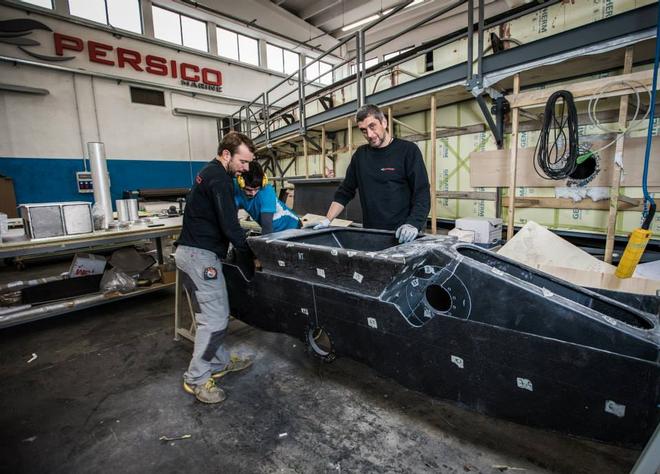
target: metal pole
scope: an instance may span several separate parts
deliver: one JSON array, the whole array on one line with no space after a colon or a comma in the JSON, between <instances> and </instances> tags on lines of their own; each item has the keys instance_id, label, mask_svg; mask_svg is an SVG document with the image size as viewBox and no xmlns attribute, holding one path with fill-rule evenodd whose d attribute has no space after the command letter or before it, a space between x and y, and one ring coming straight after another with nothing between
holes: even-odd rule
<instances>
[{"instance_id":1,"label":"metal pole","mask_svg":"<svg viewBox=\"0 0 660 474\"><path fill-rule=\"evenodd\" d=\"M365 34L364 30L358 30L358 54L360 66L358 70L359 74L358 78L360 82L360 95L358 98L358 107L362 107L366 102L366 81L365 48Z\"/></svg>"},{"instance_id":2,"label":"metal pole","mask_svg":"<svg viewBox=\"0 0 660 474\"><path fill-rule=\"evenodd\" d=\"M246 107L246 135L251 138L252 138L252 132L250 115L251 115L250 105L249 103Z\"/></svg>"},{"instance_id":3,"label":"metal pole","mask_svg":"<svg viewBox=\"0 0 660 474\"><path fill-rule=\"evenodd\" d=\"M473 66L473 51L474 17L474 0L468 0L468 21L467 44L467 74L466 79L468 83L472 80Z\"/></svg>"},{"instance_id":4,"label":"metal pole","mask_svg":"<svg viewBox=\"0 0 660 474\"><path fill-rule=\"evenodd\" d=\"M102 209L103 217L103 222L100 228L107 229L113 220L113 212L110 189L110 182L105 153L104 144L99 142L90 142L87 144L93 185L93 190L95 205Z\"/></svg>"},{"instance_id":5,"label":"metal pole","mask_svg":"<svg viewBox=\"0 0 660 474\"><path fill-rule=\"evenodd\" d=\"M361 107L360 106L359 102L362 94L361 92L360 71L360 58L359 54L360 46L360 37L359 31L355 33L356 50L356 54L355 58L356 62L356 98L357 108Z\"/></svg>"},{"instance_id":6,"label":"metal pole","mask_svg":"<svg viewBox=\"0 0 660 474\"><path fill-rule=\"evenodd\" d=\"M478 19L478 61L477 69L478 81L478 86L481 87L483 83L482 72L482 63L484 47L484 0L478 0L478 7L479 5L478 14L479 18Z\"/></svg>"},{"instance_id":7,"label":"metal pole","mask_svg":"<svg viewBox=\"0 0 660 474\"><path fill-rule=\"evenodd\" d=\"M270 141L269 118L268 92L267 91L263 93L263 109L262 107L264 118L263 116L265 126L265 130L266 144Z\"/></svg>"},{"instance_id":8,"label":"metal pole","mask_svg":"<svg viewBox=\"0 0 660 474\"><path fill-rule=\"evenodd\" d=\"M300 54L299 59L298 84L298 95L299 117L299 125L300 133L303 134L306 132L305 107L304 99L305 93L304 89L305 85L304 80L305 82L304 74L305 70L304 63L304 55Z\"/></svg>"}]
</instances>

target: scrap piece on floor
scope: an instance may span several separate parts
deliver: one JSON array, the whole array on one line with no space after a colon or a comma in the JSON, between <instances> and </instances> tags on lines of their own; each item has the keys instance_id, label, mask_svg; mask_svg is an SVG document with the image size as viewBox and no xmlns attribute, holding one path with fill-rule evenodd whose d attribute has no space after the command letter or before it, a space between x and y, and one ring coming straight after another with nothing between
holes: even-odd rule
<instances>
[{"instance_id":1,"label":"scrap piece on floor","mask_svg":"<svg viewBox=\"0 0 660 474\"><path fill-rule=\"evenodd\" d=\"M115 251L110 258L109 263L118 270L130 275L139 274L156 263L155 257L139 253L134 247L126 247Z\"/></svg>"}]
</instances>

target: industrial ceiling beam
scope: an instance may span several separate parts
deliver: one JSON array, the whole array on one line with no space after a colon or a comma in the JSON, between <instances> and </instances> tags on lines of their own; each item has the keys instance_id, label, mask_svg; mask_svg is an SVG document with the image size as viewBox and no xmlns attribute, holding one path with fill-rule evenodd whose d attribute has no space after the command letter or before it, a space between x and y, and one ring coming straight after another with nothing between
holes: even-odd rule
<instances>
[{"instance_id":1,"label":"industrial ceiling beam","mask_svg":"<svg viewBox=\"0 0 660 474\"><path fill-rule=\"evenodd\" d=\"M308 20L308 19L317 15L331 8L336 5L341 4L341 0L336 0L326 1L322 0L311 4L302 9L299 13L298 16L304 20Z\"/></svg>"}]
</instances>

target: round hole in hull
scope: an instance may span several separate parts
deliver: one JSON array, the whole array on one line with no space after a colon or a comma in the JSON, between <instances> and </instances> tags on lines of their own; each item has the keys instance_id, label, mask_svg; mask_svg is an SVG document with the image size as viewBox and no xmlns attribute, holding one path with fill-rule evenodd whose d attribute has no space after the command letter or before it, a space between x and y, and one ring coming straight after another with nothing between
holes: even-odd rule
<instances>
[{"instance_id":1,"label":"round hole in hull","mask_svg":"<svg viewBox=\"0 0 660 474\"><path fill-rule=\"evenodd\" d=\"M334 358L334 354L331 340L324 328L316 327L308 329L307 340L309 347L315 355L327 360Z\"/></svg>"},{"instance_id":2,"label":"round hole in hull","mask_svg":"<svg viewBox=\"0 0 660 474\"><path fill-rule=\"evenodd\" d=\"M451 294L443 287L438 285L432 284L427 287L426 290L425 295L427 303L435 310L441 312L446 312L451 308L452 302Z\"/></svg>"}]
</instances>

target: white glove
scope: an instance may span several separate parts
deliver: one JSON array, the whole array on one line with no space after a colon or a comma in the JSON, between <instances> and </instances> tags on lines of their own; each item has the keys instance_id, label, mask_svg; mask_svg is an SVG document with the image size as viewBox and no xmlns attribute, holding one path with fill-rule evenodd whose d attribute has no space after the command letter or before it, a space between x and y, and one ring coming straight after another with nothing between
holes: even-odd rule
<instances>
[{"instance_id":1,"label":"white glove","mask_svg":"<svg viewBox=\"0 0 660 474\"><path fill-rule=\"evenodd\" d=\"M320 230L326 228L330 226L330 220L326 218L324 218L324 219L315 225L314 224L313 230Z\"/></svg>"},{"instance_id":2,"label":"white glove","mask_svg":"<svg viewBox=\"0 0 660 474\"><path fill-rule=\"evenodd\" d=\"M403 224L396 230L395 237L399 239L399 243L405 243L413 241L418 235L418 230L413 226L409 224Z\"/></svg>"}]
</instances>

